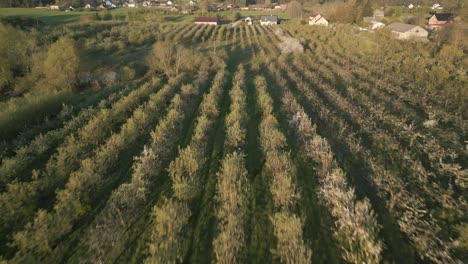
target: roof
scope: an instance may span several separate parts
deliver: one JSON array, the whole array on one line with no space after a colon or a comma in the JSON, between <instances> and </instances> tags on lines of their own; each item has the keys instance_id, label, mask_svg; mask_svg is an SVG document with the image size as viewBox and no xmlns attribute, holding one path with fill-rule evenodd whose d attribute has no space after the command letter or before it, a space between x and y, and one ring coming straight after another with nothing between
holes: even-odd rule
<instances>
[{"instance_id":1,"label":"roof","mask_svg":"<svg viewBox=\"0 0 468 264\"><path fill-rule=\"evenodd\" d=\"M387 27L393 31L395 31L403 33L408 31L414 28L415 27L417 27L417 25L414 25L397 22L395 22L391 24L387 26Z\"/></svg>"},{"instance_id":2,"label":"roof","mask_svg":"<svg viewBox=\"0 0 468 264\"><path fill-rule=\"evenodd\" d=\"M448 13L438 13L434 14L434 15L438 21L448 21L452 16L452 14Z\"/></svg>"},{"instance_id":3,"label":"roof","mask_svg":"<svg viewBox=\"0 0 468 264\"><path fill-rule=\"evenodd\" d=\"M277 22L278 20L277 16L273 15L268 15L270 16L261 16L260 19L261 22Z\"/></svg>"},{"instance_id":4,"label":"roof","mask_svg":"<svg viewBox=\"0 0 468 264\"><path fill-rule=\"evenodd\" d=\"M194 22L218 22L218 18L214 17L215 18L202 17L198 17L194 19Z\"/></svg>"}]
</instances>

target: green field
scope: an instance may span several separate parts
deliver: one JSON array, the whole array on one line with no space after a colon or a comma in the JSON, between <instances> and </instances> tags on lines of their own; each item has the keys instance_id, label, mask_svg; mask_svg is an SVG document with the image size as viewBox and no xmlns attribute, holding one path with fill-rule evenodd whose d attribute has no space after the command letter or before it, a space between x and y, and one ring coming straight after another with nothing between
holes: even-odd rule
<instances>
[{"instance_id":1,"label":"green field","mask_svg":"<svg viewBox=\"0 0 468 264\"><path fill-rule=\"evenodd\" d=\"M0 8L0 17L15 17L36 19L43 22L47 25L52 26L63 25L63 24L80 22L80 17L83 15L90 15L101 12L99 11L79 11L67 12L54 10L30 8ZM191 22L196 15L186 15L168 14L162 16L165 22ZM110 11L115 19L124 19L126 12L137 12L145 9L142 8L135 9L118 8ZM243 17L250 16L257 17L261 15L270 15L272 12L266 11L239 11ZM237 11L223 11L221 12L211 13L206 16L219 16L223 18L233 17ZM286 12L273 12L273 14L278 15L279 18L287 19Z\"/></svg>"},{"instance_id":2,"label":"green field","mask_svg":"<svg viewBox=\"0 0 468 264\"><path fill-rule=\"evenodd\" d=\"M0 17L10 17L31 18L39 20L50 26L54 26L69 23L80 22L80 15L88 15L96 13L95 11L68 12L53 10L43 9L29 8L0 8ZM111 11L111 14L118 16L122 16L122 9L116 9Z\"/></svg>"}]
</instances>

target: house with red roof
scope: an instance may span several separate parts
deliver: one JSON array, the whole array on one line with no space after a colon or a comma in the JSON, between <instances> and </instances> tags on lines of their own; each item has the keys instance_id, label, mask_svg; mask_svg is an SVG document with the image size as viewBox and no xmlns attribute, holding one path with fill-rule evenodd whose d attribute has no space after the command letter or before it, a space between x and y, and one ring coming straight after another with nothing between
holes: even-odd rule
<instances>
[{"instance_id":1,"label":"house with red roof","mask_svg":"<svg viewBox=\"0 0 468 264\"><path fill-rule=\"evenodd\" d=\"M309 25L317 25L328 26L328 22L324 17L319 14L314 14L310 16L309 17Z\"/></svg>"},{"instance_id":2,"label":"house with red roof","mask_svg":"<svg viewBox=\"0 0 468 264\"><path fill-rule=\"evenodd\" d=\"M436 13L432 15L428 22L428 27L432 30L438 30L445 26L446 25L451 22L454 16L452 14L448 13Z\"/></svg>"}]
</instances>

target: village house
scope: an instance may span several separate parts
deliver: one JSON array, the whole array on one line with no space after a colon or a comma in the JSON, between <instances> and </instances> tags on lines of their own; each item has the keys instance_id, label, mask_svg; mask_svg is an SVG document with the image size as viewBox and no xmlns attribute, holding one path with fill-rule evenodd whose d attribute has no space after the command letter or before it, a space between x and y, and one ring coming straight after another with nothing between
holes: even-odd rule
<instances>
[{"instance_id":1,"label":"village house","mask_svg":"<svg viewBox=\"0 0 468 264\"><path fill-rule=\"evenodd\" d=\"M109 1L105 1L104 6L108 8L116 8L116 5L112 2L108 0Z\"/></svg>"},{"instance_id":2,"label":"village house","mask_svg":"<svg viewBox=\"0 0 468 264\"><path fill-rule=\"evenodd\" d=\"M194 19L194 23L196 24L211 25L218 25L218 18L214 17L216 18L199 17L198 17Z\"/></svg>"},{"instance_id":3,"label":"village house","mask_svg":"<svg viewBox=\"0 0 468 264\"><path fill-rule=\"evenodd\" d=\"M377 21L378 21L382 20L385 16L384 10L376 9L373 12L373 18Z\"/></svg>"},{"instance_id":4,"label":"village house","mask_svg":"<svg viewBox=\"0 0 468 264\"><path fill-rule=\"evenodd\" d=\"M440 4L436 3L434 5L433 3L432 10L442 10L443 8Z\"/></svg>"},{"instance_id":5,"label":"village house","mask_svg":"<svg viewBox=\"0 0 468 264\"><path fill-rule=\"evenodd\" d=\"M384 28L385 26L385 24L381 22L377 21L371 21L370 24L370 29L374 30L377 29Z\"/></svg>"},{"instance_id":6,"label":"village house","mask_svg":"<svg viewBox=\"0 0 468 264\"><path fill-rule=\"evenodd\" d=\"M387 26L391 31L397 39L406 40L411 39L418 40L427 39L428 35L428 31L419 26L397 22L396 22Z\"/></svg>"},{"instance_id":7,"label":"village house","mask_svg":"<svg viewBox=\"0 0 468 264\"><path fill-rule=\"evenodd\" d=\"M428 22L428 27L432 30L438 30L445 26L446 25L452 20L453 16L452 14L448 13L437 13L433 15L432 16Z\"/></svg>"},{"instance_id":8,"label":"village house","mask_svg":"<svg viewBox=\"0 0 468 264\"><path fill-rule=\"evenodd\" d=\"M51 5L50 4L49 9L54 10L59 10L59 6L57 5Z\"/></svg>"},{"instance_id":9,"label":"village house","mask_svg":"<svg viewBox=\"0 0 468 264\"><path fill-rule=\"evenodd\" d=\"M363 17L363 22L366 23L372 23L374 21L381 21L384 17L384 12L385 11L376 9L376 10L373 11L373 16L367 17Z\"/></svg>"},{"instance_id":10,"label":"village house","mask_svg":"<svg viewBox=\"0 0 468 264\"><path fill-rule=\"evenodd\" d=\"M328 21L323 17L319 14L314 14L310 16L309 17L309 25L317 25L328 26Z\"/></svg>"},{"instance_id":11,"label":"village house","mask_svg":"<svg viewBox=\"0 0 468 264\"><path fill-rule=\"evenodd\" d=\"M244 23L245 21L248 25L252 25L253 21L252 17L247 17L244 19Z\"/></svg>"},{"instance_id":12,"label":"village house","mask_svg":"<svg viewBox=\"0 0 468 264\"><path fill-rule=\"evenodd\" d=\"M261 16L260 19L260 24L263 25L267 25L278 24L278 17L274 15L269 15L267 16Z\"/></svg>"},{"instance_id":13,"label":"village house","mask_svg":"<svg viewBox=\"0 0 468 264\"><path fill-rule=\"evenodd\" d=\"M127 6L127 7L132 8L136 8L137 6L138 5L134 2L132 1L128 3Z\"/></svg>"},{"instance_id":14,"label":"village house","mask_svg":"<svg viewBox=\"0 0 468 264\"><path fill-rule=\"evenodd\" d=\"M275 11L276 10L285 11L287 8L287 4L282 4L274 6Z\"/></svg>"}]
</instances>

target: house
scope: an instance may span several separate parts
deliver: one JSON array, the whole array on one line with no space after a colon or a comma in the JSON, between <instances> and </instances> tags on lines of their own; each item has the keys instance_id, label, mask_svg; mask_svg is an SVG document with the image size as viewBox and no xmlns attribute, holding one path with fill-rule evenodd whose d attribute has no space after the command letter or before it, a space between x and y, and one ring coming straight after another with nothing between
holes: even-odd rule
<instances>
[{"instance_id":1,"label":"house","mask_svg":"<svg viewBox=\"0 0 468 264\"><path fill-rule=\"evenodd\" d=\"M148 7L152 6L152 3L149 1L144 1L142 4L143 7Z\"/></svg>"},{"instance_id":2,"label":"house","mask_svg":"<svg viewBox=\"0 0 468 264\"><path fill-rule=\"evenodd\" d=\"M385 27L385 24L379 21L372 21L369 23L371 24L370 27L372 30L383 28Z\"/></svg>"},{"instance_id":3,"label":"house","mask_svg":"<svg viewBox=\"0 0 468 264\"><path fill-rule=\"evenodd\" d=\"M282 4L274 6L274 10L278 10L283 11L287 9L287 4Z\"/></svg>"},{"instance_id":4,"label":"house","mask_svg":"<svg viewBox=\"0 0 468 264\"><path fill-rule=\"evenodd\" d=\"M446 25L452 20L453 16L452 14L448 13L436 13L429 19L428 23L428 27L432 30L438 30L442 28L442 27Z\"/></svg>"},{"instance_id":5,"label":"house","mask_svg":"<svg viewBox=\"0 0 468 264\"><path fill-rule=\"evenodd\" d=\"M310 16L309 17L309 25L317 25L328 26L328 21L323 17L319 14L314 14Z\"/></svg>"},{"instance_id":6,"label":"house","mask_svg":"<svg viewBox=\"0 0 468 264\"><path fill-rule=\"evenodd\" d=\"M196 24L213 25L218 25L218 18L214 17L216 18L199 17L198 17L194 19L194 23Z\"/></svg>"},{"instance_id":7,"label":"house","mask_svg":"<svg viewBox=\"0 0 468 264\"><path fill-rule=\"evenodd\" d=\"M195 6L198 4L192 0L189 2L190 7L191 6Z\"/></svg>"},{"instance_id":8,"label":"house","mask_svg":"<svg viewBox=\"0 0 468 264\"><path fill-rule=\"evenodd\" d=\"M132 8L136 8L137 6L138 5L134 2L129 2L127 5L127 7Z\"/></svg>"},{"instance_id":9,"label":"house","mask_svg":"<svg viewBox=\"0 0 468 264\"><path fill-rule=\"evenodd\" d=\"M434 5L433 3L432 10L442 10L443 8L440 4L436 3Z\"/></svg>"},{"instance_id":10,"label":"house","mask_svg":"<svg viewBox=\"0 0 468 264\"><path fill-rule=\"evenodd\" d=\"M408 7L410 9L414 8L414 5L413 4L409 4Z\"/></svg>"},{"instance_id":11,"label":"house","mask_svg":"<svg viewBox=\"0 0 468 264\"><path fill-rule=\"evenodd\" d=\"M116 5L110 1L109 0L105 2L105 6L108 8L116 8Z\"/></svg>"},{"instance_id":12,"label":"house","mask_svg":"<svg viewBox=\"0 0 468 264\"><path fill-rule=\"evenodd\" d=\"M91 4L87 3L89 4L86 4L84 8L87 9L94 9L94 8Z\"/></svg>"},{"instance_id":13,"label":"house","mask_svg":"<svg viewBox=\"0 0 468 264\"><path fill-rule=\"evenodd\" d=\"M385 15L384 10L377 9L373 11L373 18L377 21L379 21L385 17Z\"/></svg>"},{"instance_id":14,"label":"house","mask_svg":"<svg viewBox=\"0 0 468 264\"><path fill-rule=\"evenodd\" d=\"M170 0L168 0L166 4L170 6L174 5L174 2Z\"/></svg>"},{"instance_id":15,"label":"house","mask_svg":"<svg viewBox=\"0 0 468 264\"><path fill-rule=\"evenodd\" d=\"M406 40L409 39L426 39L428 36L428 31L420 27L421 26L407 24L398 22L396 22L387 26L395 36L398 39Z\"/></svg>"},{"instance_id":16,"label":"house","mask_svg":"<svg viewBox=\"0 0 468 264\"><path fill-rule=\"evenodd\" d=\"M261 16L260 19L260 24L263 25L267 25L278 24L278 20L277 16L273 15L268 15L270 16Z\"/></svg>"},{"instance_id":17,"label":"house","mask_svg":"<svg viewBox=\"0 0 468 264\"><path fill-rule=\"evenodd\" d=\"M252 25L253 21L252 17L246 17L244 20L245 23L246 21L248 25Z\"/></svg>"},{"instance_id":18,"label":"house","mask_svg":"<svg viewBox=\"0 0 468 264\"><path fill-rule=\"evenodd\" d=\"M59 6L57 5L51 5L50 4L49 9L54 10L59 10Z\"/></svg>"},{"instance_id":19,"label":"house","mask_svg":"<svg viewBox=\"0 0 468 264\"><path fill-rule=\"evenodd\" d=\"M376 10L373 11L373 16L367 17L363 17L363 22L366 23L372 23L374 21L379 21L383 19L384 17L384 12L385 11L376 9Z\"/></svg>"}]
</instances>

